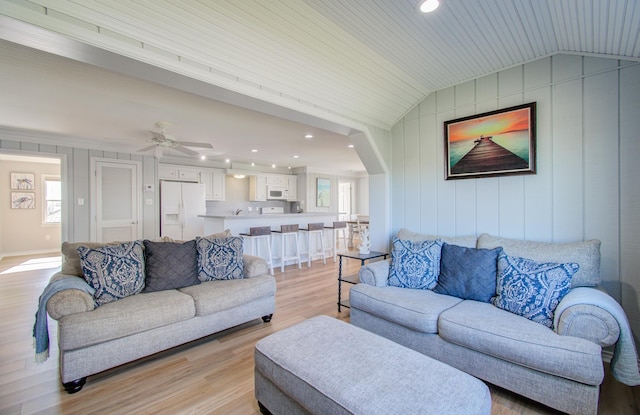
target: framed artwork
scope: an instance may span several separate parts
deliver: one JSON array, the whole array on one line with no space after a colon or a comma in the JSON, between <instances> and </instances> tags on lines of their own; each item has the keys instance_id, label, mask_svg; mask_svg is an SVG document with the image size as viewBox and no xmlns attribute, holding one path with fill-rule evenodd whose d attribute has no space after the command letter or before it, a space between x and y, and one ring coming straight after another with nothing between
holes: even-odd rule
<instances>
[{"instance_id":1,"label":"framed artwork","mask_svg":"<svg viewBox=\"0 0 640 415\"><path fill-rule=\"evenodd\" d=\"M11 172L10 175L10 185L12 190L35 190L35 173L23 173Z\"/></svg>"},{"instance_id":2,"label":"framed artwork","mask_svg":"<svg viewBox=\"0 0 640 415\"><path fill-rule=\"evenodd\" d=\"M445 180L499 176L508 175L535 174L536 170L536 102L525 104L444 122L445 156Z\"/></svg>"},{"instance_id":3,"label":"framed artwork","mask_svg":"<svg viewBox=\"0 0 640 415\"><path fill-rule=\"evenodd\" d=\"M23 192L11 192L11 207L14 209L35 209L35 193Z\"/></svg>"},{"instance_id":4,"label":"framed artwork","mask_svg":"<svg viewBox=\"0 0 640 415\"><path fill-rule=\"evenodd\" d=\"M330 179L317 178L317 188L316 190L317 200L316 207L330 207L331 185Z\"/></svg>"}]
</instances>

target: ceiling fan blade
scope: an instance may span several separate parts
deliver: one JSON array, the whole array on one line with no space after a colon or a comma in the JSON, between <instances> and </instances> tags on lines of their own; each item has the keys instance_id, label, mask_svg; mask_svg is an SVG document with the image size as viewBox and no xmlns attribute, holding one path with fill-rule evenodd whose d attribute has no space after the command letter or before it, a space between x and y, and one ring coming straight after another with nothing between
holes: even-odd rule
<instances>
[{"instance_id":1,"label":"ceiling fan blade","mask_svg":"<svg viewBox=\"0 0 640 415\"><path fill-rule=\"evenodd\" d=\"M161 141L165 141L166 140L166 136L165 138L164 134L149 130L149 131L152 135L154 139Z\"/></svg>"},{"instance_id":2,"label":"ceiling fan blade","mask_svg":"<svg viewBox=\"0 0 640 415\"><path fill-rule=\"evenodd\" d=\"M176 142L180 145L189 147L206 148L211 148L212 150L213 146L209 143L197 142L195 142L177 141L179 142Z\"/></svg>"},{"instance_id":3,"label":"ceiling fan blade","mask_svg":"<svg viewBox=\"0 0 640 415\"><path fill-rule=\"evenodd\" d=\"M172 147L172 149L183 153L192 156L197 156L200 154L196 152L187 148L180 146L176 146L178 147Z\"/></svg>"},{"instance_id":4,"label":"ceiling fan blade","mask_svg":"<svg viewBox=\"0 0 640 415\"><path fill-rule=\"evenodd\" d=\"M137 150L137 152L143 152L151 150L159 146L156 144L154 144L147 147L145 147L141 149Z\"/></svg>"}]
</instances>

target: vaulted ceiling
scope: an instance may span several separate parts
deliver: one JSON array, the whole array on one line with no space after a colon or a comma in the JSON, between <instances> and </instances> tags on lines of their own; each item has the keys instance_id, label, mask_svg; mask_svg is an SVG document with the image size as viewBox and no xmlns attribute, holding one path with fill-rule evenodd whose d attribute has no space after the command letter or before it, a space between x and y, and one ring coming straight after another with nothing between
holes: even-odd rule
<instances>
[{"instance_id":1,"label":"vaulted ceiling","mask_svg":"<svg viewBox=\"0 0 640 415\"><path fill-rule=\"evenodd\" d=\"M345 127L345 131L363 130L370 126L387 130L405 114L431 92L513 66L558 53L572 53L639 61L640 57L640 3L636 0L440 0L440 7L430 15L417 12L417 0L156 0L76 0L0 0L0 15L38 27L99 49L127 57L235 93ZM59 45L35 44L5 31L1 38L83 61ZM332 133L346 134L331 127Z\"/></svg>"}]
</instances>

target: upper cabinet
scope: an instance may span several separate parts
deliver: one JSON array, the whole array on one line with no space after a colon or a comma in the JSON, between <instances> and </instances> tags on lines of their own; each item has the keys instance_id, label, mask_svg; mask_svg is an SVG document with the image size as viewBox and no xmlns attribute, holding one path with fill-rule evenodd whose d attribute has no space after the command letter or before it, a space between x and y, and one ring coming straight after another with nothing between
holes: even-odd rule
<instances>
[{"instance_id":1,"label":"upper cabinet","mask_svg":"<svg viewBox=\"0 0 640 415\"><path fill-rule=\"evenodd\" d=\"M225 200L225 173L221 170L194 167L181 165L165 164L160 163L158 166L158 178L161 180L168 180L188 182L195 182L205 184L205 200L220 201Z\"/></svg>"},{"instance_id":2,"label":"upper cabinet","mask_svg":"<svg viewBox=\"0 0 640 415\"><path fill-rule=\"evenodd\" d=\"M267 175L251 175L250 178L250 201L267 201Z\"/></svg>"},{"instance_id":3,"label":"upper cabinet","mask_svg":"<svg viewBox=\"0 0 640 415\"><path fill-rule=\"evenodd\" d=\"M166 164L158 164L158 175L160 180L172 180L181 181L196 182L200 182L200 174L201 170L197 168L186 166Z\"/></svg>"},{"instance_id":4,"label":"upper cabinet","mask_svg":"<svg viewBox=\"0 0 640 415\"><path fill-rule=\"evenodd\" d=\"M298 200L297 189L297 176L293 175L289 175L288 177L287 175L288 185L288 201L296 201Z\"/></svg>"},{"instance_id":5,"label":"upper cabinet","mask_svg":"<svg viewBox=\"0 0 640 415\"><path fill-rule=\"evenodd\" d=\"M205 199L215 201L221 201L225 200L225 174L222 172L214 170L203 169L201 172L202 183L205 184Z\"/></svg>"}]
</instances>

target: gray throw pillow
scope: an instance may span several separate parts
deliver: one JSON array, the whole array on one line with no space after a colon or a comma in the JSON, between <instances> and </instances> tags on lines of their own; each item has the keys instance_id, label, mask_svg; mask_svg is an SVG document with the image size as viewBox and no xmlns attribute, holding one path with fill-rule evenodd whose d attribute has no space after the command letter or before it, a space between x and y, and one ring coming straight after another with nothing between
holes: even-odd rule
<instances>
[{"instance_id":1,"label":"gray throw pillow","mask_svg":"<svg viewBox=\"0 0 640 415\"><path fill-rule=\"evenodd\" d=\"M193 240L182 243L174 242L153 242L145 239L144 243L145 251L145 264L146 268L145 287L142 292L145 293L165 290L182 288L188 286L199 284L197 264L197 254L195 241Z\"/></svg>"},{"instance_id":2,"label":"gray throw pillow","mask_svg":"<svg viewBox=\"0 0 640 415\"><path fill-rule=\"evenodd\" d=\"M444 243L441 254L440 272L437 284L433 291L437 293L449 295L463 299L490 302L491 298L496 295L497 265L498 255L502 252L502 248L488 249L479 249L465 247Z\"/></svg>"}]
</instances>

